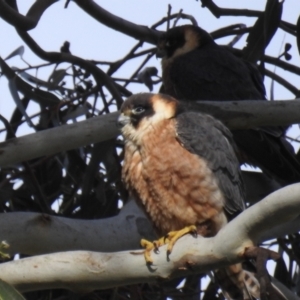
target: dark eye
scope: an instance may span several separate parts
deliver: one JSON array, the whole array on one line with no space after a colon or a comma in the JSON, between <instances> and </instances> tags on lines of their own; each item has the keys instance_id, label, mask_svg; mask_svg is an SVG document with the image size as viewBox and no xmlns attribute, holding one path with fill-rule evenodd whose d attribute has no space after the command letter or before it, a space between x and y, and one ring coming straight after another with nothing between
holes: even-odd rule
<instances>
[{"instance_id":1,"label":"dark eye","mask_svg":"<svg viewBox=\"0 0 300 300\"><path fill-rule=\"evenodd\" d=\"M172 42L168 40L165 44L165 45L167 48L172 46Z\"/></svg>"},{"instance_id":2,"label":"dark eye","mask_svg":"<svg viewBox=\"0 0 300 300\"><path fill-rule=\"evenodd\" d=\"M145 110L145 108L141 106L136 106L138 107L134 107L132 110L133 114L142 114Z\"/></svg>"}]
</instances>

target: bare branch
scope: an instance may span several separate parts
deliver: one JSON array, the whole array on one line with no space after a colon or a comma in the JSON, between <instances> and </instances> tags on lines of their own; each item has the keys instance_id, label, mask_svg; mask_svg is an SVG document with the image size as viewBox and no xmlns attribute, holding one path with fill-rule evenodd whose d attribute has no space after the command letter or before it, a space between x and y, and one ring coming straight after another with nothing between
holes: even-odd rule
<instances>
[{"instance_id":1,"label":"bare branch","mask_svg":"<svg viewBox=\"0 0 300 300\"><path fill-rule=\"evenodd\" d=\"M3 73L7 78L9 80L13 80L18 90L24 94L24 96L25 96L39 103L47 106L56 105L60 102L59 98L53 94L49 92L44 91L40 89L35 88L21 79L18 75L16 75L15 71L11 69L1 57L0 58L0 66Z\"/></svg>"},{"instance_id":2,"label":"bare branch","mask_svg":"<svg viewBox=\"0 0 300 300\"><path fill-rule=\"evenodd\" d=\"M300 94L299 89L298 89L289 82L275 73L270 71L271 70L265 69L264 71L267 76L268 76L279 83L296 96L298 96Z\"/></svg>"},{"instance_id":3,"label":"bare branch","mask_svg":"<svg viewBox=\"0 0 300 300\"><path fill-rule=\"evenodd\" d=\"M170 29L170 25L168 25L172 19L176 19L179 17L182 19L186 19L190 20L193 25L198 26L198 24L194 17L190 15L185 14L181 12L180 13L170 14L169 16L169 10L168 13L167 17L164 17L160 20L152 25L151 28L156 28L161 25L167 22L166 27L167 30Z\"/></svg>"},{"instance_id":4,"label":"bare branch","mask_svg":"<svg viewBox=\"0 0 300 300\"><path fill-rule=\"evenodd\" d=\"M138 25L117 16L112 14L101 7L92 0L74 0L75 3L91 16L103 24L118 31L130 36L139 40L145 41L152 44L156 44L158 38L161 33L158 31L154 30L142 25Z\"/></svg>"},{"instance_id":5,"label":"bare branch","mask_svg":"<svg viewBox=\"0 0 300 300\"><path fill-rule=\"evenodd\" d=\"M4 166L8 166L15 163L46 155L50 155L80 147L88 144L95 143L111 139L117 136L118 132L116 125L116 120L119 113L112 113L100 117L92 118L82 122L75 123L70 125L66 125L42 131L22 137L8 140L8 141L0 143L0 165ZM32 145L36 145L33 148Z\"/></svg>"},{"instance_id":6,"label":"bare branch","mask_svg":"<svg viewBox=\"0 0 300 300\"><path fill-rule=\"evenodd\" d=\"M14 7L7 4L4 0L0 0L0 15L5 21L14 26L23 30L30 30L36 27L42 15L46 10L49 7L53 4L59 0L36 0L28 11L27 16L24 16L18 12L17 7L15 1L10 1Z\"/></svg>"},{"instance_id":7,"label":"bare branch","mask_svg":"<svg viewBox=\"0 0 300 300\"><path fill-rule=\"evenodd\" d=\"M265 55L264 58L264 62L272 64L281 68L284 70L288 71L295 74L300 75L300 68L295 65L288 63L278 58Z\"/></svg>"},{"instance_id":8,"label":"bare branch","mask_svg":"<svg viewBox=\"0 0 300 300\"><path fill-rule=\"evenodd\" d=\"M6 240L9 245L8 252L11 255L19 253L30 255L44 254L54 252L76 250L82 250L112 252L139 248L141 238L155 239L156 235L150 222L134 201L130 201L121 211L118 216L104 219L94 220L82 220L52 216L44 214L27 212L21 212L1 214L0 222L1 226L0 241ZM26 233L25 235L23 229L26 228Z\"/></svg>"},{"instance_id":9,"label":"bare branch","mask_svg":"<svg viewBox=\"0 0 300 300\"><path fill-rule=\"evenodd\" d=\"M275 126L282 125L282 126L299 123L300 116L298 110L300 107L300 102L296 100L276 101L244 100L246 101L225 101L221 102L215 101L207 101L189 102L188 105L189 109L190 109L210 114L220 120L231 129L243 129L252 128L260 126Z\"/></svg>"},{"instance_id":10,"label":"bare branch","mask_svg":"<svg viewBox=\"0 0 300 300\"><path fill-rule=\"evenodd\" d=\"M115 98L119 105L122 103L122 99L118 89L112 79L93 63L73 55L69 53L51 52L47 52L43 50L27 32L19 30L16 30L20 36L33 52L41 58L50 62L57 63L64 62L68 62L81 67L92 74L93 74L94 78L98 85L105 85L112 95Z\"/></svg>"},{"instance_id":11,"label":"bare branch","mask_svg":"<svg viewBox=\"0 0 300 300\"><path fill-rule=\"evenodd\" d=\"M219 231L215 237L209 238L185 236L177 242L168 260L166 256L166 247L161 247L158 254L152 253L154 264L153 268L147 268L141 251L132 251L113 253L101 253L77 251L38 256L0 264L0 277L22 291L37 290L53 288L64 288L88 292L95 289L105 289L116 286L145 282L151 282L166 278L181 277L211 270L244 260L243 255L246 249L256 244L260 239L262 235L274 227L295 219L300 213L300 184L295 184L284 188L270 195L257 204L249 208Z\"/></svg>"},{"instance_id":12,"label":"bare branch","mask_svg":"<svg viewBox=\"0 0 300 300\"><path fill-rule=\"evenodd\" d=\"M118 112L90 119L70 125L63 125L59 127L46 130L18 138L13 139L0 143L0 164L2 167L46 155L50 155L82 146L111 139L117 136L119 132L116 126ZM231 129L243 129L270 125L274 126L281 125L288 125L296 123L300 123L300 117L299 113L300 107L300 102L295 100L288 101L256 101L254 106L254 101L243 101L233 102L229 101L217 102L208 101L190 102L187 104L190 110L205 112L212 115L221 120Z\"/></svg>"},{"instance_id":13,"label":"bare branch","mask_svg":"<svg viewBox=\"0 0 300 300\"><path fill-rule=\"evenodd\" d=\"M207 7L216 18L218 18L222 16L241 16L256 17L260 16L262 12L253 10L243 9L233 9L221 8L215 4L212 0L201 0L202 4L203 7Z\"/></svg>"},{"instance_id":14,"label":"bare branch","mask_svg":"<svg viewBox=\"0 0 300 300\"><path fill-rule=\"evenodd\" d=\"M77 220L37 213L29 212L21 212L0 214L0 241L6 240L9 245L8 253L12 255L19 253L30 255L34 255L62 251L82 250L110 252L127 250L138 248L140 239L145 238L151 240L156 238L154 230L150 222L134 201L129 201L117 216L109 218L96 220ZM247 189L247 202L254 203L260 201L262 197L280 188L279 186L272 182L262 173L251 172L245 171L243 177ZM267 232L260 241L269 239L287 234L293 233L300 229L300 220L299 218L283 226L278 226L273 230ZM24 235L23 228L26 228L26 235Z\"/></svg>"}]
</instances>

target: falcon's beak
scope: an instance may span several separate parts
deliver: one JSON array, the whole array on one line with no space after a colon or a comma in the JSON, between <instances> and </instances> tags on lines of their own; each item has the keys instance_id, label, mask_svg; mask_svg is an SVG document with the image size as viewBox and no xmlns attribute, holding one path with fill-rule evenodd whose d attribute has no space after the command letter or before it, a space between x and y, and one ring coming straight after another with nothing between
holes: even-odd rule
<instances>
[{"instance_id":1,"label":"falcon's beak","mask_svg":"<svg viewBox=\"0 0 300 300\"><path fill-rule=\"evenodd\" d=\"M126 124L130 123L131 120L129 116L125 115L122 113L121 113L117 121L117 127L120 128L124 127Z\"/></svg>"},{"instance_id":2,"label":"falcon's beak","mask_svg":"<svg viewBox=\"0 0 300 300\"><path fill-rule=\"evenodd\" d=\"M165 49L159 48L157 48L156 54L156 58L162 58L166 56L166 52Z\"/></svg>"}]
</instances>

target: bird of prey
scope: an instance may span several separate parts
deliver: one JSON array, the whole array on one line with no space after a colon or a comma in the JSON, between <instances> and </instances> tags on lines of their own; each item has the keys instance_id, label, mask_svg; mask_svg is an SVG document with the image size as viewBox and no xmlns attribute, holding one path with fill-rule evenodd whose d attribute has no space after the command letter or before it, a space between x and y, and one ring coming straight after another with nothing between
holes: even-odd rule
<instances>
[{"instance_id":1,"label":"bird of prey","mask_svg":"<svg viewBox=\"0 0 300 300\"><path fill-rule=\"evenodd\" d=\"M230 131L219 121L210 116L201 113L185 111L179 101L167 95L146 93L134 95L129 98L123 103L118 123L121 128L125 144L125 152L122 177L127 188L152 221L159 235L167 236L168 248L169 253L177 239L188 232L195 232L205 237L214 236L230 220L244 209L244 191L239 164L234 151L234 143ZM226 268L226 273L231 279L240 295L227 299L249 299L249 293L257 298L259 294L259 285L253 275L245 271L238 264ZM145 258L148 264L153 262L149 252L164 243L164 237L154 244L144 240L140 243L145 247Z\"/></svg>"},{"instance_id":2,"label":"bird of prey","mask_svg":"<svg viewBox=\"0 0 300 300\"><path fill-rule=\"evenodd\" d=\"M163 83L162 92L183 101L188 100L217 100L222 101L230 100L234 101L245 100L265 100L265 90L261 76L256 66L235 56L227 49L216 44L209 34L201 28L191 25L174 27L162 35L158 42L157 51L157 56L162 58L162 79ZM290 144L284 138L286 128L276 127L261 127L249 130L236 130L232 131L234 139L239 149L238 154L241 164L246 163L257 166L282 184L288 184L300 181L300 165Z\"/></svg>"}]
</instances>

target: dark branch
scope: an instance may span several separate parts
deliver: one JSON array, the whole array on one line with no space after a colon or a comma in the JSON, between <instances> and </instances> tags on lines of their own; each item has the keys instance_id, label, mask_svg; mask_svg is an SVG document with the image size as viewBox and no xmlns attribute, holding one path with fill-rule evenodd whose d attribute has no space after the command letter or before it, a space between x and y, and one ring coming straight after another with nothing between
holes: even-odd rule
<instances>
[{"instance_id":1,"label":"dark branch","mask_svg":"<svg viewBox=\"0 0 300 300\"><path fill-rule=\"evenodd\" d=\"M51 155L59 152L77 148L89 144L105 141L113 138L117 136L119 132L116 126L116 122L118 113L113 113L69 125L65 125L32 134L0 143L0 166L7 166L19 162L47 155ZM198 111L210 114L221 120L231 129L240 129L251 128L259 126L267 126L288 125L296 123L300 123L300 101L291 100L289 101L245 101L233 102L229 101L223 102L202 101L197 103L193 102L186 103L189 110ZM282 111L286 112L283 115Z\"/></svg>"},{"instance_id":2,"label":"dark branch","mask_svg":"<svg viewBox=\"0 0 300 300\"><path fill-rule=\"evenodd\" d=\"M142 25L138 25L117 16L112 14L101 7L92 0L74 0L75 3L80 7L87 13L98 21L105 25L109 27L125 34L139 40L145 41L152 44L156 44L157 41L160 34L160 32L154 30Z\"/></svg>"},{"instance_id":3,"label":"dark branch","mask_svg":"<svg viewBox=\"0 0 300 300\"><path fill-rule=\"evenodd\" d=\"M299 108L300 110L300 101L295 100L279 101L246 100L244 101L225 101L221 102L209 101L189 102L188 105L189 109L207 113L219 119L231 129L243 129L252 128L260 126L284 126L299 123L300 119Z\"/></svg>"},{"instance_id":4,"label":"dark branch","mask_svg":"<svg viewBox=\"0 0 300 300\"><path fill-rule=\"evenodd\" d=\"M18 90L26 96L31 99L39 103L47 106L56 105L61 102L59 98L58 98L53 94L49 92L44 91L40 89L35 88L21 79L20 77L16 75L15 71L11 69L1 57L0 58L0 66L3 73L7 78L9 80L13 80Z\"/></svg>"},{"instance_id":5,"label":"dark branch","mask_svg":"<svg viewBox=\"0 0 300 300\"><path fill-rule=\"evenodd\" d=\"M36 0L29 10L26 17L18 12L16 2L14 1L9 1L11 4L11 6L4 1L5 0L0 0L0 17L10 24L17 28L27 31L32 29L36 27L42 15L46 10L46 9L59 0Z\"/></svg>"},{"instance_id":6,"label":"dark branch","mask_svg":"<svg viewBox=\"0 0 300 300\"><path fill-rule=\"evenodd\" d=\"M203 7L207 7L216 18L218 18L222 16L240 16L255 17L259 17L261 14L261 12L259 11L244 9L232 9L222 8L218 6L211 0L201 0L202 4Z\"/></svg>"},{"instance_id":7,"label":"dark branch","mask_svg":"<svg viewBox=\"0 0 300 300\"><path fill-rule=\"evenodd\" d=\"M112 79L94 64L79 57L73 55L69 53L51 52L47 52L42 49L31 37L28 33L23 31L17 30L18 33L23 40L30 48L33 52L41 58L47 61L55 63L68 62L79 66L83 68L89 72L93 75L98 85L105 85L112 95L120 105L123 101L120 94L118 89Z\"/></svg>"},{"instance_id":8,"label":"dark branch","mask_svg":"<svg viewBox=\"0 0 300 300\"><path fill-rule=\"evenodd\" d=\"M297 97L299 96L299 90L291 84L286 80L281 77L273 72L272 72L267 69L265 69L265 75L269 76L271 78L279 83L292 93Z\"/></svg>"}]
</instances>

